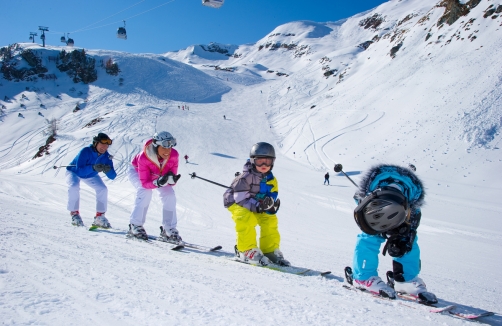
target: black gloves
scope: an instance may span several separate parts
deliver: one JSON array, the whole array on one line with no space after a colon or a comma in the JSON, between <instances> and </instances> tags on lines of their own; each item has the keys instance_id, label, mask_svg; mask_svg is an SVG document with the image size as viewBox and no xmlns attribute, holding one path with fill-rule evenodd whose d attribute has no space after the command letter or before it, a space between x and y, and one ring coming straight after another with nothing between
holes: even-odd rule
<instances>
[{"instance_id":1,"label":"black gloves","mask_svg":"<svg viewBox=\"0 0 502 326\"><path fill-rule=\"evenodd\" d=\"M161 176L155 180L153 182L154 185L159 188L165 186L167 183L168 175L166 174Z\"/></svg>"},{"instance_id":2,"label":"black gloves","mask_svg":"<svg viewBox=\"0 0 502 326\"><path fill-rule=\"evenodd\" d=\"M176 175L172 174L174 173L169 172L168 175L168 184L171 185L175 185L180 178L181 176L180 174Z\"/></svg>"},{"instance_id":3,"label":"black gloves","mask_svg":"<svg viewBox=\"0 0 502 326\"><path fill-rule=\"evenodd\" d=\"M180 174L176 175L175 176L172 172L168 172L168 173L164 175L153 181L153 184L157 187L162 187L168 184L171 185L175 185L181 176Z\"/></svg>"},{"instance_id":4,"label":"black gloves","mask_svg":"<svg viewBox=\"0 0 502 326\"><path fill-rule=\"evenodd\" d=\"M106 164L95 164L92 166L95 171L100 172L108 173L111 169L111 166Z\"/></svg>"},{"instance_id":5,"label":"black gloves","mask_svg":"<svg viewBox=\"0 0 502 326\"><path fill-rule=\"evenodd\" d=\"M257 213L262 213L264 212L270 214L274 214L278 211L280 204L280 200L278 199L274 202L273 198L269 197L265 197L264 199L258 202L257 207Z\"/></svg>"},{"instance_id":6,"label":"black gloves","mask_svg":"<svg viewBox=\"0 0 502 326\"><path fill-rule=\"evenodd\" d=\"M413 245L416 235L416 230L412 230L406 235L395 234L388 238L383 250L384 257L387 251L391 257L401 257L412 250Z\"/></svg>"}]
</instances>

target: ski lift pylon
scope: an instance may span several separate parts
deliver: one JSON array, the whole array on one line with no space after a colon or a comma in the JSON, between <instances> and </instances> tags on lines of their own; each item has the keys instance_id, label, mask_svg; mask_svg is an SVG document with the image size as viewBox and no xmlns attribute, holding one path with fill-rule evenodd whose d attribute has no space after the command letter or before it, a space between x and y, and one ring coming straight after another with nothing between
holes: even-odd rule
<instances>
[{"instance_id":1,"label":"ski lift pylon","mask_svg":"<svg viewBox=\"0 0 502 326\"><path fill-rule=\"evenodd\" d=\"M223 5L225 0L202 0L202 4L205 6L211 7L214 8L219 8Z\"/></svg>"},{"instance_id":2,"label":"ski lift pylon","mask_svg":"<svg viewBox=\"0 0 502 326\"><path fill-rule=\"evenodd\" d=\"M125 40L127 39L127 35L125 27L126 25L125 20L123 21L124 23L124 27L119 27L117 31L117 38L123 39Z\"/></svg>"}]
</instances>

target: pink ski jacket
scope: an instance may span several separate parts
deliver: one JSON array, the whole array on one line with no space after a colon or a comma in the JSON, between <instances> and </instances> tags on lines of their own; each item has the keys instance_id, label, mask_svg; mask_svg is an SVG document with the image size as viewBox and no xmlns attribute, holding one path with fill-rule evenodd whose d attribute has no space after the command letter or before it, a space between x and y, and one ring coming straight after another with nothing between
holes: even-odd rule
<instances>
[{"instance_id":1,"label":"pink ski jacket","mask_svg":"<svg viewBox=\"0 0 502 326\"><path fill-rule=\"evenodd\" d=\"M163 162L162 168L154 149L151 138L145 144L142 152L138 154L133 158L132 163L133 166L138 173L143 187L147 189L155 189L157 188L153 183L157 178L169 172L169 171L176 175L178 170L178 165L179 153L173 148L171 148L170 156L168 160Z\"/></svg>"}]
</instances>

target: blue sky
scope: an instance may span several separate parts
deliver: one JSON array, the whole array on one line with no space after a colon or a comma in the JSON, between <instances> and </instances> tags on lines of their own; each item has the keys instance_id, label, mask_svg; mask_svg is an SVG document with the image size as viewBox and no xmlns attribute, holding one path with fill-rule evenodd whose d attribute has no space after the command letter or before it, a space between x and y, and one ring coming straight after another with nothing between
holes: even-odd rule
<instances>
[{"instance_id":1,"label":"blue sky","mask_svg":"<svg viewBox=\"0 0 502 326\"><path fill-rule=\"evenodd\" d=\"M373 8L386 1L380 0L365 0L357 1L335 0L226 0L224 6L219 9L203 7L200 0L90 0L82 1L70 0L0 0L0 9L2 16L0 23L0 46L21 42L28 42L29 32L38 32L35 42L41 44L39 26L49 27L49 32L46 36L46 43L52 45L63 45L60 41L63 32L71 32L70 37L74 39L76 47L91 49L104 49L138 53L160 53L182 49L194 44L206 44L213 42L228 44L238 44L255 43L276 27L285 23L298 20L310 20L318 22L335 21ZM116 37L117 28L122 25L125 18L128 39L124 41Z\"/></svg>"}]
</instances>

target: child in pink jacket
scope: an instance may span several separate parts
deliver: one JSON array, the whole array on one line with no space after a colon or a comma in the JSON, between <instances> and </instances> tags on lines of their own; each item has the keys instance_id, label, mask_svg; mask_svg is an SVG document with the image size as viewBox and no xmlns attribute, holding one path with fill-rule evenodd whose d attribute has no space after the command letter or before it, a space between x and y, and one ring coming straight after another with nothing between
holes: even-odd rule
<instances>
[{"instance_id":1,"label":"child in pink jacket","mask_svg":"<svg viewBox=\"0 0 502 326\"><path fill-rule=\"evenodd\" d=\"M177 174L179 154L173 147L176 145L176 140L169 132L163 131L155 134L152 138L145 143L143 151L134 157L132 164L128 172L129 179L136 189L136 197L133 209L130 216L130 220L128 236L137 238L147 240L148 236L143 226L145 222L148 209L152 196L153 189L157 189L163 206L161 232L159 240L178 244L182 244L182 240L177 229L176 202L175 194L173 187L181 176Z\"/></svg>"}]
</instances>

